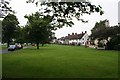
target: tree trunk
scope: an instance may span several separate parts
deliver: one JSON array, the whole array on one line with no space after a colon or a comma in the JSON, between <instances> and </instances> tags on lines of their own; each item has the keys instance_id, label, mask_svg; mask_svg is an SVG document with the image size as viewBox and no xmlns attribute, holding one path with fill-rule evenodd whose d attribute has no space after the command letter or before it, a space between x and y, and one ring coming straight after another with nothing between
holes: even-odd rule
<instances>
[{"instance_id":1,"label":"tree trunk","mask_svg":"<svg viewBox=\"0 0 120 80\"><path fill-rule=\"evenodd\" d=\"M39 49L39 43L35 43L37 44L37 49Z\"/></svg>"},{"instance_id":2,"label":"tree trunk","mask_svg":"<svg viewBox=\"0 0 120 80\"><path fill-rule=\"evenodd\" d=\"M42 43L42 46L44 46L44 43Z\"/></svg>"},{"instance_id":3,"label":"tree trunk","mask_svg":"<svg viewBox=\"0 0 120 80\"><path fill-rule=\"evenodd\" d=\"M9 46L10 42L8 40L7 45L7 49Z\"/></svg>"}]
</instances>

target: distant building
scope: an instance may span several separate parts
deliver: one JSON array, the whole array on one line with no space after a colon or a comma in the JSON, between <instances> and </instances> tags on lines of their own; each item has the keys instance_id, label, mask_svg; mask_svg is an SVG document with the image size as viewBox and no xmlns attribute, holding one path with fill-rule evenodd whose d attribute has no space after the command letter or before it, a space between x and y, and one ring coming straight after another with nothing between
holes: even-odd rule
<instances>
[{"instance_id":1,"label":"distant building","mask_svg":"<svg viewBox=\"0 0 120 80\"><path fill-rule=\"evenodd\" d=\"M83 45L88 44L89 38L89 36L85 30L85 32L83 36L80 40L80 43Z\"/></svg>"},{"instance_id":2,"label":"distant building","mask_svg":"<svg viewBox=\"0 0 120 80\"><path fill-rule=\"evenodd\" d=\"M69 45L81 45L79 44L84 45L89 41L89 34L88 36L87 32L86 30L84 34L83 32L79 34L75 33L70 34L72 35L68 34L68 36L62 37L58 39L58 43Z\"/></svg>"}]
</instances>

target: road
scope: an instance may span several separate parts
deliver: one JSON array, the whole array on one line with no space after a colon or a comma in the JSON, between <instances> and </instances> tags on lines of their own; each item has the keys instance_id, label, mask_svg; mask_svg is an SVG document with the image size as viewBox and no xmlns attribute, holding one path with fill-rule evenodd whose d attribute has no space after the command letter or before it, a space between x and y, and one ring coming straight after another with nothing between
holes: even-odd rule
<instances>
[{"instance_id":1,"label":"road","mask_svg":"<svg viewBox=\"0 0 120 80\"><path fill-rule=\"evenodd\" d=\"M0 54L4 53L8 53L12 51L4 50L0 50Z\"/></svg>"},{"instance_id":2,"label":"road","mask_svg":"<svg viewBox=\"0 0 120 80\"><path fill-rule=\"evenodd\" d=\"M7 53L11 53L13 51L8 51L7 49L5 50L0 50L0 54ZM23 49L27 48L31 48L33 46L27 46L23 47Z\"/></svg>"}]
</instances>

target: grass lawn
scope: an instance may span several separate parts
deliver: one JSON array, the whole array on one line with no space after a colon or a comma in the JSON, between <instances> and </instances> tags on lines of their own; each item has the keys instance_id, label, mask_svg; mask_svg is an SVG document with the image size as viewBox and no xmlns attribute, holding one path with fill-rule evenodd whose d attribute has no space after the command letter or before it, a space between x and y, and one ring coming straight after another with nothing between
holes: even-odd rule
<instances>
[{"instance_id":1,"label":"grass lawn","mask_svg":"<svg viewBox=\"0 0 120 80\"><path fill-rule=\"evenodd\" d=\"M40 47L39 51L35 48L18 50L12 53L6 54L2 54L3 62L3 78L117 78L118 76L118 52L116 51L109 51L99 50L77 46L72 46L54 45L45 45L44 47Z\"/></svg>"},{"instance_id":2,"label":"grass lawn","mask_svg":"<svg viewBox=\"0 0 120 80\"><path fill-rule=\"evenodd\" d=\"M7 47L6 45L2 45L1 47L0 45L0 50L4 50L8 48Z\"/></svg>"}]
</instances>

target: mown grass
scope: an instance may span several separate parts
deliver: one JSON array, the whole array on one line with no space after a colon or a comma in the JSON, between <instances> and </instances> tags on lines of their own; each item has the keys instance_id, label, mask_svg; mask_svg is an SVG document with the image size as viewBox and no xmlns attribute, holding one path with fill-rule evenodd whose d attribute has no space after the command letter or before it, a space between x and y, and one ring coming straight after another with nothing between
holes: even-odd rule
<instances>
[{"instance_id":1,"label":"mown grass","mask_svg":"<svg viewBox=\"0 0 120 80\"><path fill-rule=\"evenodd\" d=\"M0 45L0 50L4 50L8 48L7 47L6 45Z\"/></svg>"},{"instance_id":2,"label":"mown grass","mask_svg":"<svg viewBox=\"0 0 120 80\"><path fill-rule=\"evenodd\" d=\"M3 78L117 78L118 76L118 52L116 51L109 51L99 50L77 46L72 46L54 45L47 45L43 47L42 47L38 50L35 48L26 49L18 50L12 53L2 55L3 61Z\"/></svg>"}]
</instances>

